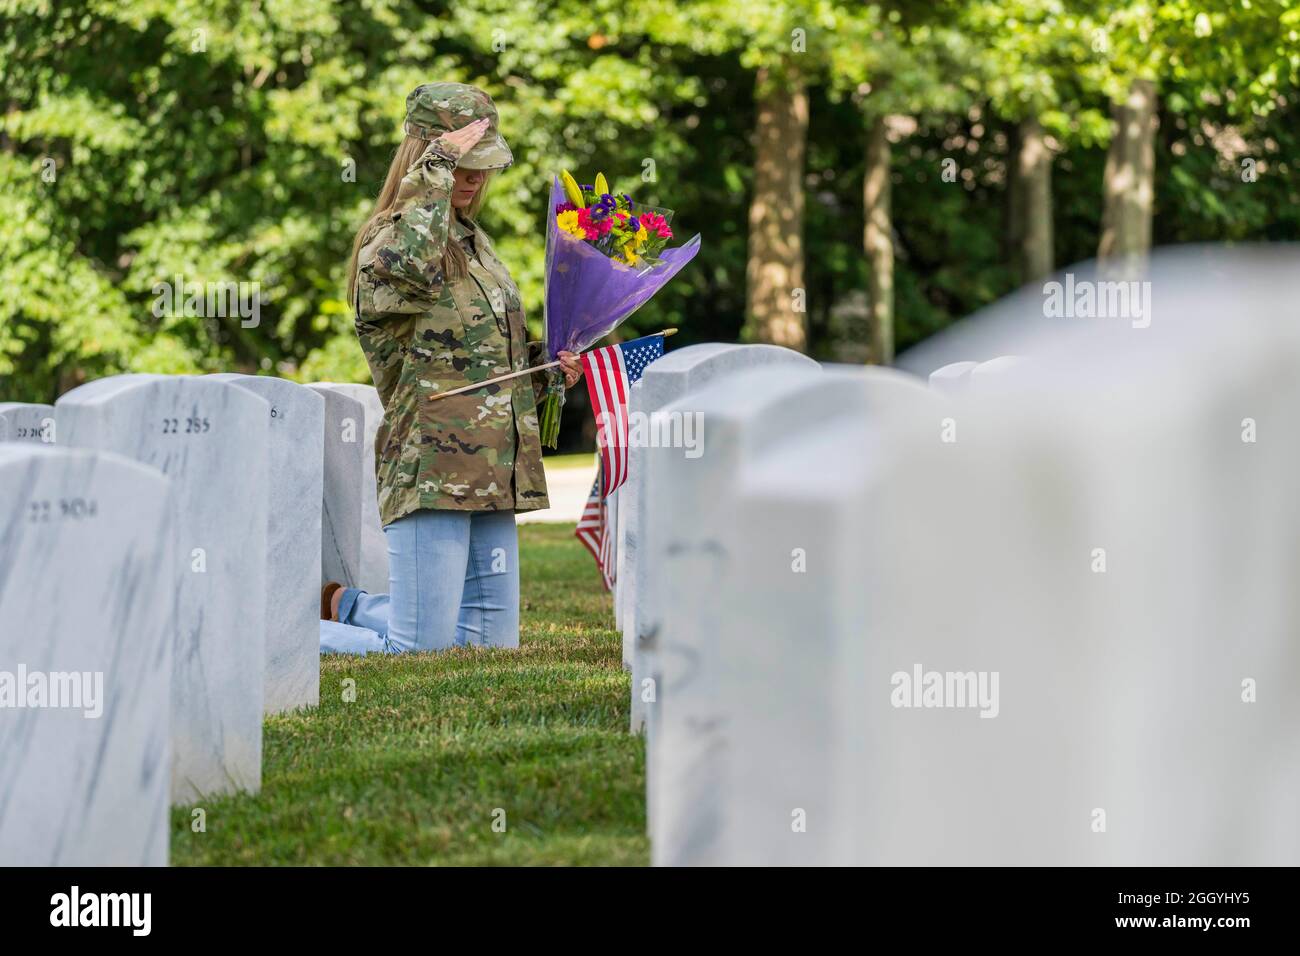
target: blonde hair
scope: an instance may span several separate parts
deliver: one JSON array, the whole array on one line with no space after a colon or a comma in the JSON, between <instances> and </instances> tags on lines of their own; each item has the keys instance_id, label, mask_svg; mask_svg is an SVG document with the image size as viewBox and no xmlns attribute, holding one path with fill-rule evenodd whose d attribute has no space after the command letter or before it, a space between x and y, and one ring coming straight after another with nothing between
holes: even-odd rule
<instances>
[{"instance_id":1,"label":"blonde hair","mask_svg":"<svg viewBox=\"0 0 1300 956\"><path fill-rule=\"evenodd\" d=\"M403 179L412 165L420 159L430 142L408 134L396 150L371 213L355 235L348 272L348 300L350 305L355 303L357 273L360 252L375 227L388 224ZM468 259L459 242L448 241L440 261L440 268L446 282L456 281L468 275ZM482 206L488 185L496 170L489 170L473 201L462 211L453 207L452 214L458 217L476 219Z\"/></svg>"}]
</instances>

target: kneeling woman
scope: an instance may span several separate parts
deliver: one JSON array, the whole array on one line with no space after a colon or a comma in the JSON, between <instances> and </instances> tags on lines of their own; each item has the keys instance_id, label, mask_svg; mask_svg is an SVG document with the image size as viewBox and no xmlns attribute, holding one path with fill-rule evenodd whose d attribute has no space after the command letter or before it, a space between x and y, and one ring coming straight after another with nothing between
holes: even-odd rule
<instances>
[{"instance_id":1,"label":"kneeling woman","mask_svg":"<svg viewBox=\"0 0 1300 956\"><path fill-rule=\"evenodd\" d=\"M464 84L439 83L420 86L408 97L404 139L392 162L372 215L356 236L348 283L357 333L386 412L375 447L380 516L389 545L390 593L374 594L330 583L322 593L321 650L342 653L430 651L461 645L517 647L519 639L519 581L515 513L548 507L536 408L542 377L526 375L435 401L438 394L538 363L541 343L528 343L520 293L477 220L491 172L509 166L513 156L499 132L496 108L485 92ZM567 385L574 385L582 373L577 357L560 353Z\"/></svg>"}]
</instances>

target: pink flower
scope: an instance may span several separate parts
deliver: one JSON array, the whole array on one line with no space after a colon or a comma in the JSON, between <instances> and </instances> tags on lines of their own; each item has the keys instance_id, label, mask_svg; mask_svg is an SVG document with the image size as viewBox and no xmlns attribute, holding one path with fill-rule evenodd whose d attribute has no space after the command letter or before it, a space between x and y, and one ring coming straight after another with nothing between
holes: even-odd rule
<instances>
[{"instance_id":1,"label":"pink flower","mask_svg":"<svg viewBox=\"0 0 1300 956\"><path fill-rule=\"evenodd\" d=\"M652 212L648 212L640 216L640 224L645 227L648 233L652 233L662 238L672 238L672 233L666 221L660 214Z\"/></svg>"}]
</instances>

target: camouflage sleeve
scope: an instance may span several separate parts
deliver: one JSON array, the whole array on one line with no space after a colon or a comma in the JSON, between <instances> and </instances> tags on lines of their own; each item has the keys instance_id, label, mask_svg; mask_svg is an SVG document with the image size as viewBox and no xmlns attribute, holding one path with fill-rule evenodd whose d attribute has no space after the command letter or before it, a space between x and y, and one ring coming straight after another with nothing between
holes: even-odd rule
<instances>
[{"instance_id":1,"label":"camouflage sleeve","mask_svg":"<svg viewBox=\"0 0 1300 956\"><path fill-rule=\"evenodd\" d=\"M453 171L460 156L460 149L434 139L418 160L410 167L402 181L388 222L380 228L368 245L373 248L373 257L360 265L375 276L419 295L425 295L442 281L440 263L448 238L452 207Z\"/></svg>"}]
</instances>

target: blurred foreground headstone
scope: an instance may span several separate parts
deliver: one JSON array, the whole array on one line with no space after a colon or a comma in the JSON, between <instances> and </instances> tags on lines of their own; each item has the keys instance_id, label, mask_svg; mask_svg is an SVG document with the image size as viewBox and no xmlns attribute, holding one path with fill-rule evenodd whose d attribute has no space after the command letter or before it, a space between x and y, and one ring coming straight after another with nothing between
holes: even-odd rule
<instances>
[{"instance_id":1,"label":"blurred foreground headstone","mask_svg":"<svg viewBox=\"0 0 1300 956\"><path fill-rule=\"evenodd\" d=\"M1300 644L1295 582L1300 576L1300 444L1292 420L1300 406L1300 288L1293 251L1183 249L1154 256L1145 274L1121 280L1080 267L983 315L911 367L980 359L989 367L955 391L937 382L926 397L874 388L862 414L832 414L811 392L774 415L745 415L741 391L708 396L704 472L727 477L727 500L719 501L720 477L703 480L665 463L649 508L682 515L663 528L661 653L664 727L651 738L650 802L657 863L1259 865L1300 863Z\"/></svg>"},{"instance_id":2,"label":"blurred foreground headstone","mask_svg":"<svg viewBox=\"0 0 1300 956\"><path fill-rule=\"evenodd\" d=\"M170 720L177 570L173 559L169 481L157 471L111 454L39 445L0 445L0 727L0 866L118 866L167 865L169 844Z\"/></svg>"}]
</instances>

